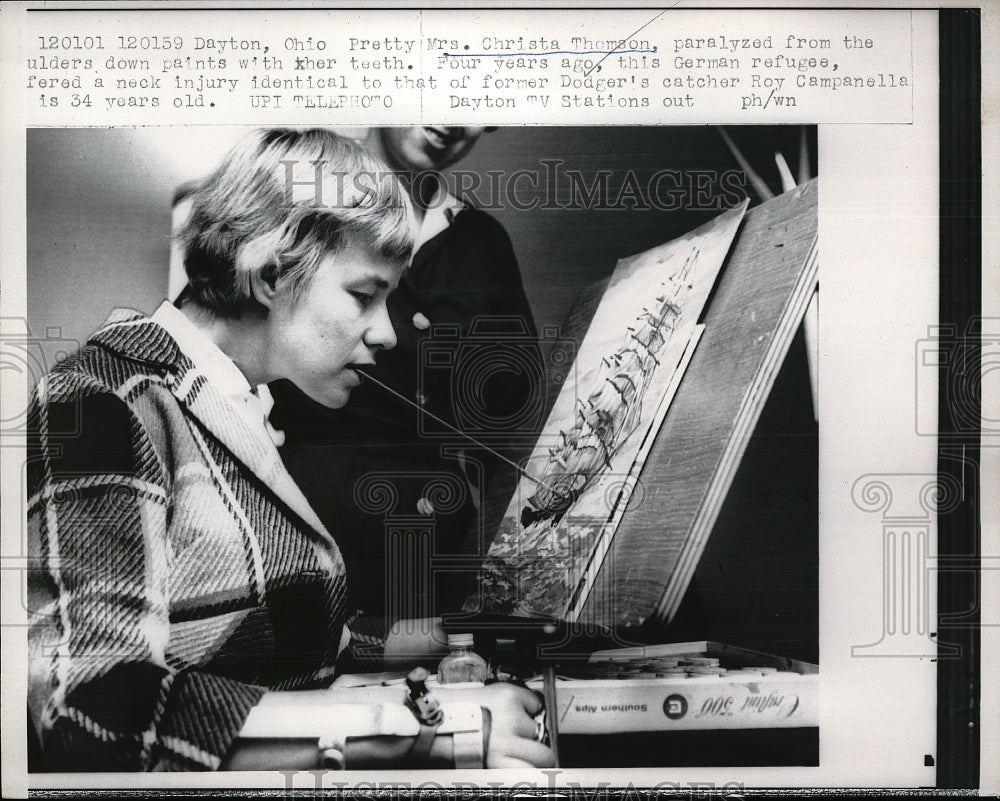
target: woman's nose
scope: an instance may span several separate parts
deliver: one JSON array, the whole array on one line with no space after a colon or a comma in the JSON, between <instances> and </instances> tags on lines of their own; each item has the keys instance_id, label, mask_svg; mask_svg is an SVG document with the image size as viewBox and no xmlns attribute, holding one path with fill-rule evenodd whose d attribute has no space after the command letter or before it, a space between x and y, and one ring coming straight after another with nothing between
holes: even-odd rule
<instances>
[{"instance_id":1,"label":"woman's nose","mask_svg":"<svg viewBox=\"0 0 1000 801\"><path fill-rule=\"evenodd\" d=\"M372 348L392 349L397 343L397 338L384 300L379 306L378 312L375 316L365 336L365 343Z\"/></svg>"}]
</instances>

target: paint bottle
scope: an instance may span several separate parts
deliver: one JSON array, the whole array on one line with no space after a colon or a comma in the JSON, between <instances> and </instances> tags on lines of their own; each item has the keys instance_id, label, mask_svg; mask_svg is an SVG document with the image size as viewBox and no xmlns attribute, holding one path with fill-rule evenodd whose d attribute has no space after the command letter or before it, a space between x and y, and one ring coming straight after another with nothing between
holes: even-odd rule
<instances>
[{"instance_id":1,"label":"paint bottle","mask_svg":"<svg viewBox=\"0 0 1000 801\"><path fill-rule=\"evenodd\" d=\"M440 661L438 668L438 683L443 684L449 684L475 682L485 682L489 675L488 665L484 659L472 650L474 640L471 633L448 634L449 654Z\"/></svg>"}]
</instances>

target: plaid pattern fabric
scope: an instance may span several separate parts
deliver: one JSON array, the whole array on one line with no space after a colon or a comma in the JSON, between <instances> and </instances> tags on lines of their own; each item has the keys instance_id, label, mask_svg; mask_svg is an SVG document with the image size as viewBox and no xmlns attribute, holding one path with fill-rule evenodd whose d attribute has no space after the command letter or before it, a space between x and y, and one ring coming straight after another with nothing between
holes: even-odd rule
<instances>
[{"instance_id":1,"label":"plaid pattern fabric","mask_svg":"<svg viewBox=\"0 0 1000 801\"><path fill-rule=\"evenodd\" d=\"M165 330L141 314L118 311L78 354L62 363L39 383L32 400L29 425L28 510L29 549L38 568L29 574L30 652L29 706L52 770L185 770L218 768L252 707L266 689L305 689L331 681L343 630L346 581L341 553L284 469L276 450L246 423L182 354Z\"/></svg>"}]
</instances>

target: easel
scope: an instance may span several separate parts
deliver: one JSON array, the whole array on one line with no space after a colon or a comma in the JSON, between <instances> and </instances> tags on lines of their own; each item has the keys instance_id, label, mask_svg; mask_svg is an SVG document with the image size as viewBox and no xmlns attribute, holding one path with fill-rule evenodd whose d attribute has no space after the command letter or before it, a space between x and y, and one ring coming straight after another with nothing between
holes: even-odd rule
<instances>
[{"instance_id":1,"label":"easel","mask_svg":"<svg viewBox=\"0 0 1000 801\"><path fill-rule=\"evenodd\" d=\"M747 212L703 316L705 331L646 459L639 481L643 491L631 497L606 557L590 587L584 586L583 615L564 628L560 621L522 620L458 615L446 624L518 639L520 650L543 662L548 709L556 709L554 661L585 657L587 634L599 637L642 626L647 620L669 622L680 606L768 396L817 287L817 180L812 180ZM572 310L564 335L581 340L603 294L603 282L590 290ZM492 513L506 505L508 486L493 491ZM554 748L558 740L557 727L552 719L548 730Z\"/></svg>"},{"instance_id":2,"label":"easel","mask_svg":"<svg viewBox=\"0 0 1000 801\"><path fill-rule=\"evenodd\" d=\"M669 621L680 605L768 396L817 285L817 210L818 180L814 179L748 211L704 313L705 331L643 467L637 493L632 495L605 559L580 592L585 599L576 627L598 630L640 626L648 620ZM566 336L581 340L603 294L603 283L590 288L572 310L563 332ZM486 525L510 496L508 486L499 486L487 506Z\"/></svg>"},{"instance_id":3,"label":"easel","mask_svg":"<svg viewBox=\"0 0 1000 801\"><path fill-rule=\"evenodd\" d=\"M607 626L638 625L649 617L667 622L677 611L795 333L801 323L817 284L817 207L818 183L816 179L748 211L704 316L705 331L648 457L641 478L645 495L630 502L585 607L583 620Z\"/></svg>"}]
</instances>

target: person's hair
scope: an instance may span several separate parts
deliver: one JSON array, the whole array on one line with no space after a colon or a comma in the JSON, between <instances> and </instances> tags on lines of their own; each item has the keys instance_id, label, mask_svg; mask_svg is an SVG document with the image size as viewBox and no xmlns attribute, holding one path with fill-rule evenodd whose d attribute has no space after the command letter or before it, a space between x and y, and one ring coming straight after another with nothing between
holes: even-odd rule
<instances>
[{"instance_id":1,"label":"person's hair","mask_svg":"<svg viewBox=\"0 0 1000 801\"><path fill-rule=\"evenodd\" d=\"M322 259L341 250L349 240L365 244L390 261L407 263L413 242L412 212L404 190L389 169L357 143L325 129L298 130L277 128L255 131L228 153L219 168L192 193L192 209L178 235L189 283L180 300L192 302L220 317L238 316L241 306L252 298L250 276L260 274L269 280L288 279L295 294L303 292Z\"/></svg>"}]
</instances>

